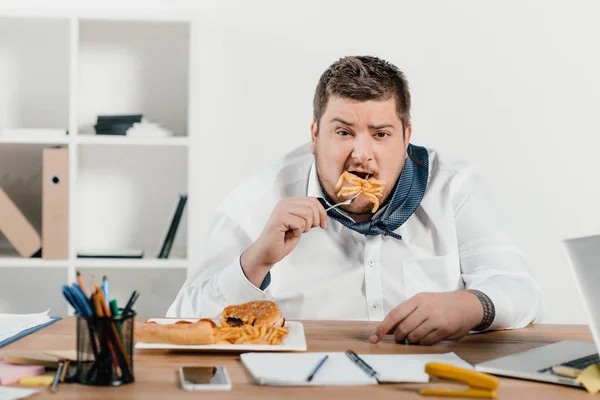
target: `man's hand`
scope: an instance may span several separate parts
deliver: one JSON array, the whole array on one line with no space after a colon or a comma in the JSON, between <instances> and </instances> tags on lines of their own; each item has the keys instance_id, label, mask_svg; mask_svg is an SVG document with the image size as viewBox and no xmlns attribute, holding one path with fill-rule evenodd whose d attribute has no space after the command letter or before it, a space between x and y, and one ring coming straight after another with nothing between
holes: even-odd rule
<instances>
[{"instance_id":1,"label":"man's hand","mask_svg":"<svg viewBox=\"0 0 600 400\"><path fill-rule=\"evenodd\" d=\"M431 345L444 340L456 340L466 335L483 320L483 308L479 299L474 294L467 291L461 291L438 293L420 293L401 304L391 311L376 329L371 339L371 343L376 343L382 339L384 335L393 333L397 342L404 342L407 338L409 343L427 345Z\"/></svg>"},{"instance_id":2,"label":"man's hand","mask_svg":"<svg viewBox=\"0 0 600 400\"><path fill-rule=\"evenodd\" d=\"M241 258L241 265L246 276L255 286L259 287L267 273L273 265L288 255L296 246L299 242L301 234L319 226L325 230L327 226L327 213L316 197L300 197L298 198L286 198L280 201L274 209L261 234L254 244L249 247L243 254Z\"/></svg>"}]
</instances>

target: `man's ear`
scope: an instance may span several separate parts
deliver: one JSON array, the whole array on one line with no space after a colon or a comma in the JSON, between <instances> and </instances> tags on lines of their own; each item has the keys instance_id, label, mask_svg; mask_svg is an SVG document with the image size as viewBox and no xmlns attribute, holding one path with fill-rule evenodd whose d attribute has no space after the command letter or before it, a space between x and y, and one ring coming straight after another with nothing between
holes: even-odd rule
<instances>
[{"instance_id":1,"label":"man's ear","mask_svg":"<svg viewBox=\"0 0 600 400\"><path fill-rule=\"evenodd\" d=\"M405 150L407 150L408 146L410 143L410 141L412 133L412 125L409 123L408 123L404 132L404 140Z\"/></svg>"},{"instance_id":2,"label":"man's ear","mask_svg":"<svg viewBox=\"0 0 600 400\"><path fill-rule=\"evenodd\" d=\"M311 152L314 156L315 151L316 141L318 133L318 124L315 118L312 122L311 125Z\"/></svg>"}]
</instances>

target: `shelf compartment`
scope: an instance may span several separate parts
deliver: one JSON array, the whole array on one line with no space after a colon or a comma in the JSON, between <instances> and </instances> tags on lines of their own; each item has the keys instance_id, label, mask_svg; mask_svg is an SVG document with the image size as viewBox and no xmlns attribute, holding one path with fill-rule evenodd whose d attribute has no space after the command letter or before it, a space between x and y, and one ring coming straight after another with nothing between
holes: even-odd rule
<instances>
[{"instance_id":1,"label":"shelf compartment","mask_svg":"<svg viewBox=\"0 0 600 400\"><path fill-rule=\"evenodd\" d=\"M13 268L4 268L0 270L2 277L0 281L0 313L39 313L50 309L50 315L57 316L67 315L67 304L61 292L61 288L67 281L67 267L59 268L55 267L49 268L44 267L24 268L17 266Z\"/></svg>"},{"instance_id":2,"label":"shelf compartment","mask_svg":"<svg viewBox=\"0 0 600 400\"><path fill-rule=\"evenodd\" d=\"M67 129L69 120L69 71L70 67L69 50L69 20L58 18L12 18L0 17L0 89L0 130L19 128L34 128Z\"/></svg>"},{"instance_id":3,"label":"shelf compartment","mask_svg":"<svg viewBox=\"0 0 600 400\"><path fill-rule=\"evenodd\" d=\"M189 75L189 42L190 30L188 22L115 21L82 19L79 26L79 77L78 94L79 102L78 121L79 131L84 134L95 133L94 126L98 115L142 114L149 122L158 123L161 127L171 130L175 136L187 136Z\"/></svg>"},{"instance_id":4,"label":"shelf compartment","mask_svg":"<svg viewBox=\"0 0 600 400\"><path fill-rule=\"evenodd\" d=\"M144 257L152 258L158 255L177 205L179 194L187 192L187 148L146 146L133 147L117 146L82 146L78 152L78 173L76 192L76 203L77 238L76 251L95 249L143 249ZM171 257L186 258L187 224L187 204L172 248Z\"/></svg>"}]
</instances>

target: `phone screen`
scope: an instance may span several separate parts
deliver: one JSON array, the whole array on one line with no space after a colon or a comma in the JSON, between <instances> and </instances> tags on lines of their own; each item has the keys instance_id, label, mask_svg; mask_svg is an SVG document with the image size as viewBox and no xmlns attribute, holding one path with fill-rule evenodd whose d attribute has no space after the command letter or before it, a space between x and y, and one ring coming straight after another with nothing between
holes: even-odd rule
<instances>
[{"instance_id":1,"label":"phone screen","mask_svg":"<svg viewBox=\"0 0 600 400\"><path fill-rule=\"evenodd\" d=\"M191 367L181 367L182 372L183 384L194 385L224 385L228 384L227 377L222 366L214 367L210 366L195 366Z\"/></svg>"}]
</instances>

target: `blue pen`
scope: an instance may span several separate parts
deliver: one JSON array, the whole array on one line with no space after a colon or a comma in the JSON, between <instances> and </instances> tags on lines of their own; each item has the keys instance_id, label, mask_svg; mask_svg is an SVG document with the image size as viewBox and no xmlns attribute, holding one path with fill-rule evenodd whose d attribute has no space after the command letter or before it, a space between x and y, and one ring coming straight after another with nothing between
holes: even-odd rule
<instances>
[{"instance_id":1,"label":"blue pen","mask_svg":"<svg viewBox=\"0 0 600 400\"><path fill-rule=\"evenodd\" d=\"M103 276L103 278L101 284L101 289L103 293L105 300L107 304L107 307L110 307L109 290L108 281L106 276Z\"/></svg>"},{"instance_id":2,"label":"blue pen","mask_svg":"<svg viewBox=\"0 0 600 400\"><path fill-rule=\"evenodd\" d=\"M307 381L312 381L312 380L318 371L329 357L328 355L325 355L316 366L310 375L308 376Z\"/></svg>"},{"instance_id":3,"label":"blue pen","mask_svg":"<svg viewBox=\"0 0 600 400\"><path fill-rule=\"evenodd\" d=\"M80 287L74 283L71 287L63 284L62 291L63 295L75 310L77 314L84 318L92 316L92 311L87 298ZM91 345L95 358L99 354L95 338L95 334L96 330L94 324L87 320L88 325Z\"/></svg>"},{"instance_id":4,"label":"blue pen","mask_svg":"<svg viewBox=\"0 0 600 400\"><path fill-rule=\"evenodd\" d=\"M69 287L67 285L63 285L62 291L63 295L71 306L72 306L76 313L80 314L81 315L83 314L80 307L78 303L73 296L71 292Z\"/></svg>"},{"instance_id":5,"label":"blue pen","mask_svg":"<svg viewBox=\"0 0 600 400\"><path fill-rule=\"evenodd\" d=\"M87 298L80 287L74 283L73 283L71 287L67 287L75 300L79 304L81 313L80 315L85 316L92 316L93 314L92 309L89 302Z\"/></svg>"}]
</instances>

